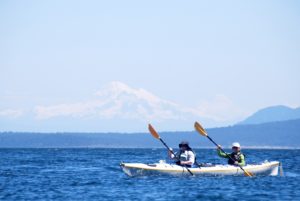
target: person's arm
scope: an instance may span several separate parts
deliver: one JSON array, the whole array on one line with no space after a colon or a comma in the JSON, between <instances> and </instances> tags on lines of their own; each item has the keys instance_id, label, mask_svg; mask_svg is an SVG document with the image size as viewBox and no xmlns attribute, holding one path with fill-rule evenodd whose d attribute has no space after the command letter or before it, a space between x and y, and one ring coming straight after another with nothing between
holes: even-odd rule
<instances>
[{"instance_id":1,"label":"person's arm","mask_svg":"<svg viewBox=\"0 0 300 201\"><path fill-rule=\"evenodd\" d=\"M170 159L177 160L176 156L170 151L172 150L173 151L172 147L171 149L170 147L171 150L168 151L168 155ZM175 154L176 154L176 153L175 152Z\"/></svg>"},{"instance_id":2,"label":"person's arm","mask_svg":"<svg viewBox=\"0 0 300 201\"><path fill-rule=\"evenodd\" d=\"M240 166L245 166L245 158L243 154L240 155L241 162L240 163L236 163Z\"/></svg>"},{"instance_id":3,"label":"person's arm","mask_svg":"<svg viewBox=\"0 0 300 201\"><path fill-rule=\"evenodd\" d=\"M228 158L228 154L225 153L221 151L221 150L218 146L217 152L219 156L224 158Z\"/></svg>"}]
</instances>

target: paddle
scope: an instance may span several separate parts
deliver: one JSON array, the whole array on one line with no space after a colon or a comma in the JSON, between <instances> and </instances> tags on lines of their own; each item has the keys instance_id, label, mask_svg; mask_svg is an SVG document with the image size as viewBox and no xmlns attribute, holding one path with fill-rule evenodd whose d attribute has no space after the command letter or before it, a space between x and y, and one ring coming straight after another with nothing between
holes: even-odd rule
<instances>
[{"instance_id":1,"label":"paddle","mask_svg":"<svg viewBox=\"0 0 300 201\"><path fill-rule=\"evenodd\" d=\"M214 144L218 147L219 147L221 151L225 153L227 157L231 159L233 161L234 161L231 157L231 156L226 153L223 149L210 138L203 127L197 122L195 122L194 126L196 131L198 131L201 135L206 137ZM246 176L252 177L253 175L253 174L245 170L242 166L238 165L244 172Z\"/></svg>"},{"instance_id":2,"label":"paddle","mask_svg":"<svg viewBox=\"0 0 300 201\"><path fill-rule=\"evenodd\" d=\"M169 151L174 155L175 159L179 160L176 156L174 152L173 153L172 149L170 149L168 145L161 139L159 135L156 131L152 126L150 123L148 126L148 128L153 137L160 140L163 144L168 150ZM184 166L191 175L194 175L189 169L188 167Z\"/></svg>"}]
</instances>

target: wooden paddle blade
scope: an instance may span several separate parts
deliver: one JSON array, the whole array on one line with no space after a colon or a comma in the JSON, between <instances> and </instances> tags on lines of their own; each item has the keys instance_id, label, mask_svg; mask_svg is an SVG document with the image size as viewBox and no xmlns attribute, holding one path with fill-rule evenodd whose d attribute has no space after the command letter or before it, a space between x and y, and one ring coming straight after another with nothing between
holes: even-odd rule
<instances>
[{"instance_id":1,"label":"wooden paddle blade","mask_svg":"<svg viewBox=\"0 0 300 201\"><path fill-rule=\"evenodd\" d=\"M150 123L148 126L148 128L153 137L157 139L160 139L160 137L158 133L156 131L152 126Z\"/></svg>"},{"instance_id":2,"label":"wooden paddle blade","mask_svg":"<svg viewBox=\"0 0 300 201\"><path fill-rule=\"evenodd\" d=\"M249 177L253 177L254 175L252 173L245 170L244 171L244 175Z\"/></svg>"},{"instance_id":3,"label":"wooden paddle blade","mask_svg":"<svg viewBox=\"0 0 300 201\"><path fill-rule=\"evenodd\" d=\"M208 135L205 130L201 125L200 123L196 122L195 122L194 126L196 131L197 131L202 135L206 137L217 146L219 145L215 143ZM239 167L244 171L244 175L250 177L254 176L253 174L245 170L240 166ZM228 158L231 158L228 154L225 154L230 157ZM221 150L224 152L222 149ZM234 159L230 159L232 160Z\"/></svg>"},{"instance_id":4,"label":"wooden paddle blade","mask_svg":"<svg viewBox=\"0 0 300 201\"><path fill-rule=\"evenodd\" d=\"M194 126L196 131L197 131L202 135L206 137L208 136L208 135L203 127L197 122L195 122Z\"/></svg>"}]
</instances>

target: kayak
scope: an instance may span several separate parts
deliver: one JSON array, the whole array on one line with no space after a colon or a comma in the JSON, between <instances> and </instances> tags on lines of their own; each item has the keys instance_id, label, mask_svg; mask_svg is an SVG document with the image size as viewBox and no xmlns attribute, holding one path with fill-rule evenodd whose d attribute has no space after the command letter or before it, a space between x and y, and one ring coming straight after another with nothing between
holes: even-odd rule
<instances>
[{"instance_id":1,"label":"kayak","mask_svg":"<svg viewBox=\"0 0 300 201\"><path fill-rule=\"evenodd\" d=\"M169 164L164 162L163 160L158 163L151 164L135 163L121 163L120 165L123 171L129 176L151 175L156 174L181 175L190 175L186 167L181 166L174 164ZM238 175L244 175L243 171L240 167L231 165L206 165L198 167L188 168L194 175L205 176L217 176ZM242 167L247 171L255 175L266 175L277 176L280 163L281 162L275 161L270 162L266 161L259 164L249 164Z\"/></svg>"}]
</instances>

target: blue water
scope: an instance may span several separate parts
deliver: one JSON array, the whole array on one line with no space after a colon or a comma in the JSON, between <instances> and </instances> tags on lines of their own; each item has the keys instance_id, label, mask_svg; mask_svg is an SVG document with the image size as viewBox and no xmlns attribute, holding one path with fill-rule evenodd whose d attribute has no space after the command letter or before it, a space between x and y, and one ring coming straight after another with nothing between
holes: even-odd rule
<instances>
[{"instance_id":1,"label":"blue water","mask_svg":"<svg viewBox=\"0 0 300 201\"><path fill-rule=\"evenodd\" d=\"M277 160L282 161L285 177L256 177L252 178L241 176L211 177L148 176L136 177L128 177L121 170L119 166L120 161L152 163L165 158L165 149L0 149L0 200L99 200L203 200L232 200L236 199L249 200L300 200L300 150L244 150L248 162L257 163L266 160ZM197 149L198 162L225 163L224 159L218 158L214 149Z\"/></svg>"}]
</instances>

